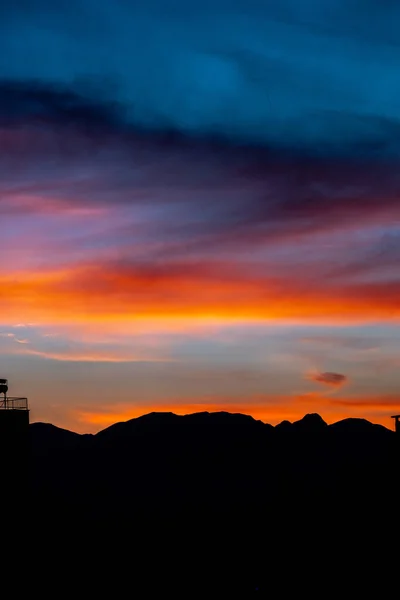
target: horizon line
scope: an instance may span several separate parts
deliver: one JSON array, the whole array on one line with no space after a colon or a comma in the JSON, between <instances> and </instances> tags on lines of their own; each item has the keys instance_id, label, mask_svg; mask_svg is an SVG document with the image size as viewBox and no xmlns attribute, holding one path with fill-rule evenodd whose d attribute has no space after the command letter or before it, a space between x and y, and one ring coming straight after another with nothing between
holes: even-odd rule
<instances>
[{"instance_id":1,"label":"horizon line","mask_svg":"<svg viewBox=\"0 0 400 600\"><path fill-rule=\"evenodd\" d=\"M327 423L319 413L315 412L306 413L299 419L292 421L288 419L284 419L275 425L254 417L252 415L241 412L234 412L223 410L215 411L199 411L190 413L180 414L175 413L172 411L151 411L123 421L117 421L94 433L81 433L59 426L47 421L33 421L28 425L49 425L58 429L72 433L81 436L94 436L116 425L128 423L151 415L172 415L180 418L203 414L227 414L233 416L237 415L251 418L252 420L274 428L274 429L282 423L288 423L293 424L301 421L306 417L310 415L318 416L326 425L328 427L344 421L366 421L374 426L381 427L390 432L395 433L393 430L379 423L375 423L363 417L347 417L331 423Z\"/></svg>"}]
</instances>

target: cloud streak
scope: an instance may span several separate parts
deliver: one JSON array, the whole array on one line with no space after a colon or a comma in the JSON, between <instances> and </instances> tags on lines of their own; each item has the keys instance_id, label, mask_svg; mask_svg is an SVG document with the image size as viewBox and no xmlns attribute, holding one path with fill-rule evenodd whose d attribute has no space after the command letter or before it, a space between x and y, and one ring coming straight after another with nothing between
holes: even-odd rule
<instances>
[{"instance_id":1,"label":"cloud streak","mask_svg":"<svg viewBox=\"0 0 400 600\"><path fill-rule=\"evenodd\" d=\"M387 231L397 241L395 225L399 213L400 178L390 165L365 163L356 165L329 159L288 159L257 148L243 149L199 140L163 139L156 135L99 133L86 147L82 131L69 131L72 153L62 148L63 129L43 127L33 135L36 146L25 145L24 156L27 168L23 169L20 152L11 152L15 130L6 130L12 145L0 151L1 188L0 209L6 228L5 262L2 271L2 286L9 291L2 301L4 312L17 319L16 311L27 310L33 321L46 310L75 311L77 315L104 314L98 304L107 297L107 313L121 311L125 315L128 302L141 314L220 315L224 312L238 318L307 318L314 313L316 318L398 319L397 297L399 281L394 268L393 243L387 247ZM359 257L351 264L348 258L349 249ZM42 309L33 299L40 296ZM51 159L53 168L44 168ZM54 145L47 146L50 135ZM43 141L42 153L36 152ZM380 276L386 267L385 280Z\"/></svg>"},{"instance_id":2,"label":"cloud streak","mask_svg":"<svg viewBox=\"0 0 400 600\"><path fill-rule=\"evenodd\" d=\"M400 315L397 301L400 291L400 282L353 282L344 284L320 281L309 276L295 275L295 270L282 276L263 274L245 265L238 266L234 263L199 263L168 264L164 266L124 264L104 261L98 264L76 265L62 271L53 270L42 273L21 273L0 278L0 285L9 291L0 301L3 316L7 323L15 322L22 312L32 321L55 323L69 321L73 314L73 321L119 321L123 319L138 320L148 318L176 320L190 318L254 321L288 319L320 322L339 321L370 322L376 320L398 322Z\"/></svg>"}]
</instances>

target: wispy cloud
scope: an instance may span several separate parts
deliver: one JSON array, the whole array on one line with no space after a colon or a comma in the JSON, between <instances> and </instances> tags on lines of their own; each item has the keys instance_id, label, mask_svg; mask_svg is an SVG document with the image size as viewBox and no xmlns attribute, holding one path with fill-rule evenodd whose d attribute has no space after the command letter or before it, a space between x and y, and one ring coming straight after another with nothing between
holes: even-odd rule
<instances>
[{"instance_id":1,"label":"wispy cloud","mask_svg":"<svg viewBox=\"0 0 400 600\"><path fill-rule=\"evenodd\" d=\"M15 333L9 332L0 332L0 337L7 338L11 340L16 343L24 345L29 343L31 342L27 339L19 338Z\"/></svg>"}]
</instances>

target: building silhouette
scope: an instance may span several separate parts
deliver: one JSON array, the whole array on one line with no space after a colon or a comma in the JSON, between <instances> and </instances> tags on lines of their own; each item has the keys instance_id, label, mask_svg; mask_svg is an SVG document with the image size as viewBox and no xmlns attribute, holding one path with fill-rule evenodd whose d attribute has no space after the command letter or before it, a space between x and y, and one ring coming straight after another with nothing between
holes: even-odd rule
<instances>
[{"instance_id":1,"label":"building silhouette","mask_svg":"<svg viewBox=\"0 0 400 600\"><path fill-rule=\"evenodd\" d=\"M13 503L14 508L18 502L25 500L28 490L30 467L29 417L28 398L8 397L8 381L0 378L0 441L1 473L0 477L3 493L3 500L5 505Z\"/></svg>"}]
</instances>

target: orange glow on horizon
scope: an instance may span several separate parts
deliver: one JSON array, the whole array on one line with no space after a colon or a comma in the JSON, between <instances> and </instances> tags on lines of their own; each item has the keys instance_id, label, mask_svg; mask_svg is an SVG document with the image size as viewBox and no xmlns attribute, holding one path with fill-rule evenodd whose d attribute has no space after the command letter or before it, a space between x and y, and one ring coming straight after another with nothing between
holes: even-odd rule
<instances>
[{"instance_id":1,"label":"orange glow on horizon","mask_svg":"<svg viewBox=\"0 0 400 600\"><path fill-rule=\"evenodd\" d=\"M284 420L295 421L301 419L306 413L318 413L329 424L348 418L362 418L384 426L390 429L392 424L390 418L394 411L400 412L400 398L390 397L350 398L332 399L316 393L311 393L292 397L274 397L256 398L247 402L233 403L224 398L207 401L203 400L162 403L157 402L145 404L127 405L116 405L95 409L88 407L70 411L64 424L58 424L62 427L73 427L74 431L81 433L95 433L113 424L137 418L152 412L171 412L178 415L183 415L204 412L225 412L245 414L269 424L275 425Z\"/></svg>"}]
</instances>

